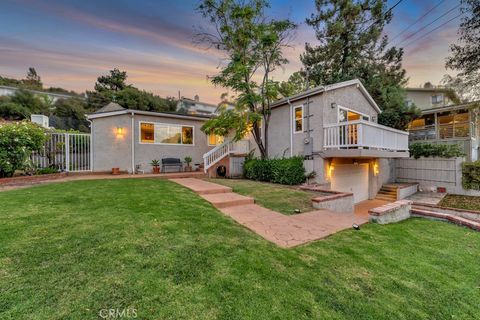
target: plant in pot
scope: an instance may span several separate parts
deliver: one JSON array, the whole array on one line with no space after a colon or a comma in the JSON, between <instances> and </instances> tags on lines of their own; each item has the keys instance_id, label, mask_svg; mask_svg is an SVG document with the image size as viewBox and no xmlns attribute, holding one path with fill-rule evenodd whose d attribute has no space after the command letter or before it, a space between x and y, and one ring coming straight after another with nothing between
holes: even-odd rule
<instances>
[{"instance_id":1,"label":"plant in pot","mask_svg":"<svg viewBox=\"0 0 480 320\"><path fill-rule=\"evenodd\" d=\"M150 162L152 163L150 163L153 168L153 173L155 174L159 174L160 172L160 161L156 159L155 159Z\"/></svg>"},{"instance_id":2,"label":"plant in pot","mask_svg":"<svg viewBox=\"0 0 480 320\"><path fill-rule=\"evenodd\" d=\"M192 158L190 156L186 156L184 159L184 160L186 164L185 171L189 171L188 172L192 171L192 167L190 165L191 161L192 163Z\"/></svg>"}]
</instances>

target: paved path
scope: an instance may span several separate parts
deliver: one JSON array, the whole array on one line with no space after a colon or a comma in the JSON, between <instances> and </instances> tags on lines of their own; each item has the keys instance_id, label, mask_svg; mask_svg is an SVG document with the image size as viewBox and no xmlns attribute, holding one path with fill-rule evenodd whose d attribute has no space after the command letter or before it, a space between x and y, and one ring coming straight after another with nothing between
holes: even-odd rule
<instances>
[{"instance_id":1,"label":"paved path","mask_svg":"<svg viewBox=\"0 0 480 320\"><path fill-rule=\"evenodd\" d=\"M187 179L170 179L196 192L201 192L201 196L212 204L225 214L257 234L281 247L287 248L297 246L312 241L322 239L339 231L351 228L353 223L360 225L368 222L368 209L387 203L385 201L373 200L360 203L356 208L356 213L337 213L326 210L317 210L301 214L288 216L254 204L254 199L233 193L230 188L213 183L193 178ZM220 190L216 194L215 190Z\"/></svg>"}]
</instances>

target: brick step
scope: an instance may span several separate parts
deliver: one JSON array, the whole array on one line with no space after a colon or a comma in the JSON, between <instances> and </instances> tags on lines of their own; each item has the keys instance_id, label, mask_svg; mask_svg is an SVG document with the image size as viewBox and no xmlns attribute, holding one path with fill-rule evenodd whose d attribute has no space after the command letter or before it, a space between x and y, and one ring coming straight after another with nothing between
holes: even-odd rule
<instances>
[{"instance_id":1,"label":"brick step","mask_svg":"<svg viewBox=\"0 0 480 320\"><path fill-rule=\"evenodd\" d=\"M422 217L441 220L446 221L475 230L480 232L480 222L460 217L454 215L425 210L423 210L416 208L412 208L410 213L414 216Z\"/></svg>"},{"instance_id":2,"label":"brick step","mask_svg":"<svg viewBox=\"0 0 480 320\"><path fill-rule=\"evenodd\" d=\"M231 192L227 193L205 194L200 194L200 196L209 202L217 208L223 208L235 206L242 205L254 204L254 198L244 196Z\"/></svg>"},{"instance_id":3,"label":"brick step","mask_svg":"<svg viewBox=\"0 0 480 320\"><path fill-rule=\"evenodd\" d=\"M392 201L396 201L396 196L389 196L381 194L377 194L377 196L375 198L378 200Z\"/></svg>"},{"instance_id":4,"label":"brick step","mask_svg":"<svg viewBox=\"0 0 480 320\"><path fill-rule=\"evenodd\" d=\"M396 191L386 191L381 189L378 193L380 194L391 195L396 197L397 194Z\"/></svg>"}]
</instances>

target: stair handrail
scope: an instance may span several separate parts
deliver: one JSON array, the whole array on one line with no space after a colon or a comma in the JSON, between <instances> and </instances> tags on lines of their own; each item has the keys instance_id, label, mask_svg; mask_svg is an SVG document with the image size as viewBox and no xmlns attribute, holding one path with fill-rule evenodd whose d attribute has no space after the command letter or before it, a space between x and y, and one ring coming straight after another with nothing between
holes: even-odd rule
<instances>
[{"instance_id":1,"label":"stair handrail","mask_svg":"<svg viewBox=\"0 0 480 320\"><path fill-rule=\"evenodd\" d=\"M232 149L233 151L233 141L229 140L225 141L221 144L212 149L203 155L204 163L204 168L205 174L209 168L229 154Z\"/></svg>"}]
</instances>

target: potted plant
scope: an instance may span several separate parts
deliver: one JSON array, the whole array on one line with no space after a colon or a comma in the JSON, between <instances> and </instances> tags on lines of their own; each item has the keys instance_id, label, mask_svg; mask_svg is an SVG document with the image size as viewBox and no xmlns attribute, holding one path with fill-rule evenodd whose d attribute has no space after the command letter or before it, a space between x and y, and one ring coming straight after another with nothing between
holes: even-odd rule
<instances>
[{"instance_id":1,"label":"potted plant","mask_svg":"<svg viewBox=\"0 0 480 320\"><path fill-rule=\"evenodd\" d=\"M160 161L156 159L155 159L150 162L152 163L150 163L153 168L153 173L155 174L159 174L160 172Z\"/></svg>"},{"instance_id":2,"label":"potted plant","mask_svg":"<svg viewBox=\"0 0 480 320\"><path fill-rule=\"evenodd\" d=\"M113 175L117 175L120 174L120 169L117 167L113 167L112 169L112 173Z\"/></svg>"},{"instance_id":3,"label":"potted plant","mask_svg":"<svg viewBox=\"0 0 480 320\"><path fill-rule=\"evenodd\" d=\"M192 171L192 167L190 165L191 161L192 163L192 158L190 156L186 156L184 159L184 160L186 164L185 171L189 171L188 172Z\"/></svg>"}]
</instances>

